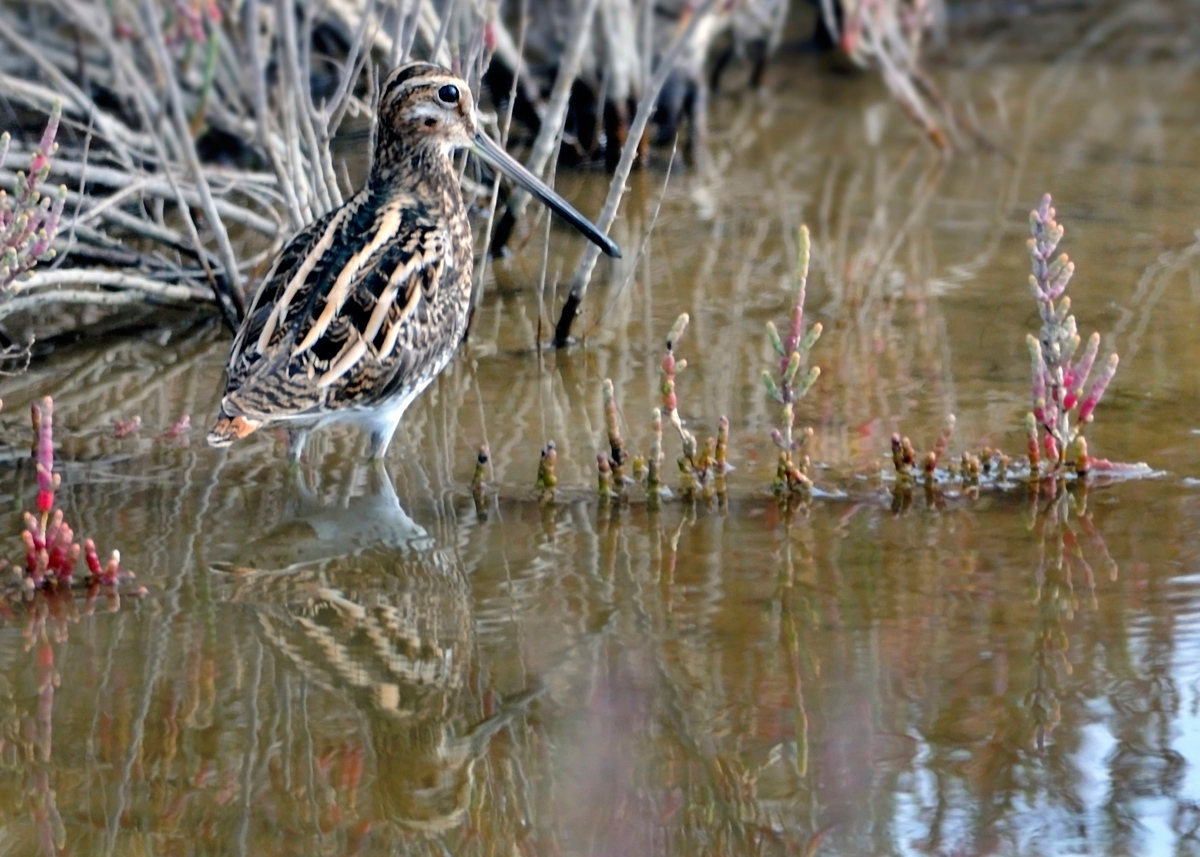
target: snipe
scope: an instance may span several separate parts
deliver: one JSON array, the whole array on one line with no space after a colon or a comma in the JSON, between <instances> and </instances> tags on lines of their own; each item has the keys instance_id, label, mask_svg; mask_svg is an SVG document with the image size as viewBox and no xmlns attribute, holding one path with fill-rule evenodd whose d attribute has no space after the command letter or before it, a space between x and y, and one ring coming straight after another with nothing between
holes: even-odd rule
<instances>
[{"instance_id":1,"label":"snipe","mask_svg":"<svg viewBox=\"0 0 1200 857\"><path fill-rule=\"evenodd\" d=\"M290 239L259 286L232 347L220 413L207 439L212 446L226 446L262 427L277 424L292 430L292 456L299 456L309 429L344 420L358 424L370 433L371 457L383 455L407 406L446 366L462 339L468 315L473 267L472 235L451 157L456 149L467 148L531 192L612 257L621 255L617 245L564 199L544 185L478 129L474 104L466 83L441 66L415 62L392 71L383 86L379 102L374 159L366 186L341 207L329 212Z\"/></svg>"}]
</instances>

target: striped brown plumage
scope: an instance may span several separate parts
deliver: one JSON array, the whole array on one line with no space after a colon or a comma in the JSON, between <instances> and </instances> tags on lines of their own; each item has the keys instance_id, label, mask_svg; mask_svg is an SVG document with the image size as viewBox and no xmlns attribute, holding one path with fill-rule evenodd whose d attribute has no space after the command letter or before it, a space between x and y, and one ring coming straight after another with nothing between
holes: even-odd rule
<instances>
[{"instance_id":1,"label":"striped brown plumage","mask_svg":"<svg viewBox=\"0 0 1200 857\"><path fill-rule=\"evenodd\" d=\"M220 414L207 439L213 446L225 446L263 426L280 423L293 431L292 455L299 456L307 430L335 421L354 421L369 430L371 457L383 454L407 406L444 369L462 339L468 315L473 265L472 236L451 157L456 148L470 147L527 186L613 256L620 254L610 239L500 151L477 130L475 111L467 84L446 69L427 63L413 63L395 70L385 82L380 97L374 158L366 185L346 203L307 226L286 245L257 290L232 349Z\"/></svg>"}]
</instances>

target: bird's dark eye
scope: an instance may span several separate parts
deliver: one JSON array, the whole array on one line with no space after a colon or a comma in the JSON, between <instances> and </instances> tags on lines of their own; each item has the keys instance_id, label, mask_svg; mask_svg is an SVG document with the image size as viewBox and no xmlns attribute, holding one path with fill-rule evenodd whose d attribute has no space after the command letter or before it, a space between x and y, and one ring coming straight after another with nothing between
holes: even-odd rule
<instances>
[{"instance_id":1,"label":"bird's dark eye","mask_svg":"<svg viewBox=\"0 0 1200 857\"><path fill-rule=\"evenodd\" d=\"M443 103L448 105L452 105L458 102L460 95L458 87L452 84L446 84L439 89L437 95L439 100Z\"/></svg>"}]
</instances>

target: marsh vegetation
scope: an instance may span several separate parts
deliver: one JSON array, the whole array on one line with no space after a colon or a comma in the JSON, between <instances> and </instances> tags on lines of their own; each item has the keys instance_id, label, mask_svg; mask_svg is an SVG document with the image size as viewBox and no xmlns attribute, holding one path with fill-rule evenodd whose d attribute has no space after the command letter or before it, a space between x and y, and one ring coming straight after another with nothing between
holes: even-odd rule
<instances>
[{"instance_id":1,"label":"marsh vegetation","mask_svg":"<svg viewBox=\"0 0 1200 857\"><path fill-rule=\"evenodd\" d=\"M0 605L0 850L15 854L162 852L284 854L971 854L1188 853L1195 837L1200 455L1197 359L1200 27L1186 2L1034 6L1019 20L977 3L952 4L915 43L920 69L889 81L886 58L810 51L814 8L797 4L634 5L615 43L639 46L623 72L598 60L618 3L565 3L522 24L521 5L336 3L51 2L0 6L0 83L11 140L2 178L12 203L41 152L50 162L38 206L57 228L34 268L6 282L0 321L12 359L0 379L0 506L8 510L0 557L16 582L30 563L22 531L44 537L46 570L63 570L76 543L75 586L13 585ZM348 192L366 171L374 74L403 55L443 56L481 86L494 134L527 162L544 149L543 173L584 212L602 211L625 150L630 164L611 229L626 258L595 265L561 348L552 348L584 244L494 191L493 176L464 163L483 275L468 342L403 420L383 467L368 464L354 428L315 433L298 469L269 434L223 452L205 446L241 294L289 232ZM657 60L700 15L728 14L697 58L686 52L660 94L692 110L655 115L643 147L634 122ZM1084 425L1088 460L1147 463L1134 474L1064 466ZM970 480L970 458L988 450L1008 457L1004 478ZM1077 420L1113 352L1121 358L1090 424ZM1029 479L1026 415L1039 409L1036 444L1047 479ZM29 414L52 396L52 461ZM560 109L555 88L574 38L584 47ZM897 93L907 79L950 151ZM796 312L802 223L811 247L799 321ZM1053 260L1064 249L1077 267L1065 293ZM1032 236L1039 223L1066 226L1057 248ZM62 102L55 152L42 145L55 102ZM885 21L849 47L894 38ZM504 254L486 252L512 210ZM591 37L566 23L591 7ZM580 80L605 109L580 110ZM1092 365L1090 381L1072 397L1082 358ZM553 441L553 485L537 476Z\"/></svg>"}]
</instances>

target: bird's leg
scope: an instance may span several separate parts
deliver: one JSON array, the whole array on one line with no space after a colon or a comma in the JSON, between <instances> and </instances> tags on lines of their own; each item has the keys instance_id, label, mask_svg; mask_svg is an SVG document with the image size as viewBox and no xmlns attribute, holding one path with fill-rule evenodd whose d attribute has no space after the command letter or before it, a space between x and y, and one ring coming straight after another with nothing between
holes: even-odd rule
<instances>
[{"instance_id":1,"label":"bird's leg","mask_svg":"<svg viewBox=\"0 0 1200 857\"><path fill-rule=\"evenodd\" d=\"M308 429L288 429L288 451L289 465L294 467L299 465L308 434Z\"/></svg>"},{"instance_id":2,"label":"bird's leg","mask_svg":"<svg viewBox=\"0 0 1200 857\"><path fill-rule=\"evenodd\" d=\"M396 494L394 485L386 467L385 460L382 456L371 458L368 463L367 484L370 496L381 496L393 501L398 506L399 500Z\"/></svg>"},{"instance_id":3,"label":"bird's leg","mask_svg":"<svg viewBox=\"0 0 1200 857\"><path fill-rule=\"evenodd\" d=\"M397 413L386 421L376 425L370 433L369 448L369 460L382 460L397 428L404 409L397 409Z\"/></svg>"}]
</instances>

